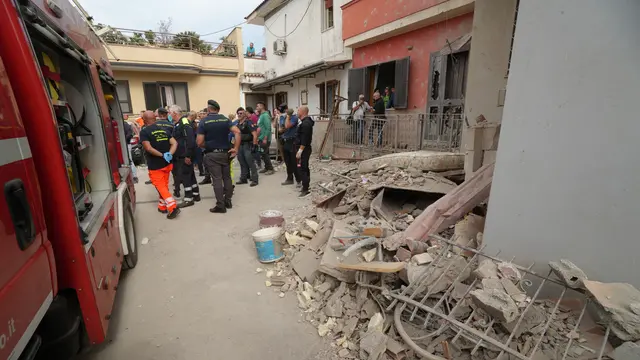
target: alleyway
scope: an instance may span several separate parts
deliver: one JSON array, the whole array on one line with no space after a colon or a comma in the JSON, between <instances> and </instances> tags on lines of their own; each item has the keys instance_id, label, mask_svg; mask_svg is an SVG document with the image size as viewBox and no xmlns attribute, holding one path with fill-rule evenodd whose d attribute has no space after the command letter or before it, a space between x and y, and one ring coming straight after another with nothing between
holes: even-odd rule
<instances>
[{"instance_id":1,"label":"alleyway","mask_svg":"<svg viewBox=\"0 0 640 360\"><path fill-rule=\"evenodd\" d=\"M193 207L184 210L176 221L168 221L156 212L156 193L151 185L145 185L146 173L141 176L137 191L138 200L137 217L139 242L145 237L149 238L149 244L139 246L140 258L137 268L123 276L115 305L108 340L84 356L82 360L128 359L144 360L201 359L297 359L314 359L325 346L313 327L301 321L294 292L282 298L264 286L264 275L255 275L255 269L260 266L249 234L257 229L259 210L276 209L290 213L293 208L310 201L310 199L297 199L295 188L279 186L283 178L282 171L272 176L262 176L258 187L237 186L233 208L226 215L212 214L207 210L213 205L213 192L210 186L203 187L204 200Z\"/></svg>"}]
</instances>

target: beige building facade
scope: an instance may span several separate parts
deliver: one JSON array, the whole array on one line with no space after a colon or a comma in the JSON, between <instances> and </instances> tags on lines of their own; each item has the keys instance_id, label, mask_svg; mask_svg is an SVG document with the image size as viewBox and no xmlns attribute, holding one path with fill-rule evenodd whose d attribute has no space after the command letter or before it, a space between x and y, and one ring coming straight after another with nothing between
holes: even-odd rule
<instances>
[{"instance_id":1,"label":"beige building facade","mask_svg":"<svg viewBox=\"0 0 640 360\"><path fill-rule=\"evenodd\" d=\"M176 104L187 110L199 111L206 107L207 100L214 99L221 105L221 112L226 113L234 112L240 104L240 83L239 78L243 72L242 59L241 55L229 56L229 54L221 55L204 55L193 50L131 45L109 45L112 52L109 56L117 83L118 95L123 114L137 114L144 110L153 110L160 107ZM227 37L232 43L241 46L242 33L240 28L236 28Z\"/></svg>"}]
</instances>

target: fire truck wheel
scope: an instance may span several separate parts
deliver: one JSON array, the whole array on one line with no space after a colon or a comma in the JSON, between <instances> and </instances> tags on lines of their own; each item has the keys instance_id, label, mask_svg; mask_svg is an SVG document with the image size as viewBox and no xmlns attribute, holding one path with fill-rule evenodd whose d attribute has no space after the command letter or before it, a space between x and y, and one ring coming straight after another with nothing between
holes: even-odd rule
<instances>
[{"instance_id":1,"label":"fire truck wheel","mask_svg":"<svg viewBox=\"0 0 640 360\"><path fill-rule=\"evenodd\" d=\"M135 223L132 208L128 199L126 196L123 203L124 209L123 215L124 217L124 225L126 237L126 241L128 249L128 254L124 258L123 265L123 269L127 270L132 269L137 265L138 259L138 250L136 233L135 228Z\"/></svg>"}]
</instances>

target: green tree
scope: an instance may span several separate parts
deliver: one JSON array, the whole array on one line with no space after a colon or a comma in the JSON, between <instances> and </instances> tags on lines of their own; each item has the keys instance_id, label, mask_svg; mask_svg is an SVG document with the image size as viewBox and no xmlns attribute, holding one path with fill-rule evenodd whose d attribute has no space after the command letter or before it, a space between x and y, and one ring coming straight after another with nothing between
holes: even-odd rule
<instances>
[{"instance_id":1,"label":"green tree","mask_svg":"<svg viewBox=\"0 0 640 360\"><path fill-rule=\"evenodd\" d=\"M176 48L183 49L189 49L197 51L203 53L207 54L212 51L212 46L200 39L200 35L193 31L185 31L179 33L174 36L171 42L171 45Z\"/></svg>"},{"instance_id":2,"label":"green tree","mask_svg":"<svg viewBox=\"0 0 640 360\"><path fill-rule=\"evenodd\" d=\"M133 45L144 46L148 43L147 42L142 33L141 33L135 32L132 37L129 38L129 43Z\"/></svg>"},{"instance_id":3,"label":"green tree","mask_svg":"<svg viewBox=\"0 0 640 360\"><path fill-rule=\"evenodd\" d=\"M146 32L145 30L144 36L146 40L150 45L154 45L156 42L156 33L151 30L147 30Z\"/></svg>"},{"instance_id":4,"label":"green tree","mask_svg":"<svg viewBox=\"0 0 640 360\"><path fill-rule=\"evenodd\" d=\"M121 33L120 31L112 29L110 29L110 30L101 36L104 41L108 43L115 44L127 44L128 42L128 38ZM99 30L104 28L108 26L103 24L99 23L94 26L96 30Z\"/></svg>"}]
</instances>

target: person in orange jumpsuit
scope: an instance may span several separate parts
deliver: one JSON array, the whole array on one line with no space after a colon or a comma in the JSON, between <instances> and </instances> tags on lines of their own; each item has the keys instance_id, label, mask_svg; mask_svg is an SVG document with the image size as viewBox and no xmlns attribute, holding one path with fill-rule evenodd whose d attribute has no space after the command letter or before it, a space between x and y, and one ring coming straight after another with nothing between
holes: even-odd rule
<instances>
[{"instance_id":1,"label":"person in orange jumpsuit","mask_svg":"<svg viewBox=\"0 0 640 360\"><path fill-rule=\"evenodd\" d=\"M147 162L150 180L158 192L159 196L158 211L162 213L166 213L168 219L176 218L180 211L174 198L169 190L169 181L173 166L171 162L174 154L177 150L178 144L174 138L163 128L156 124L156 118L153 112L149 111L145 111L143 115L145 126L140 133L140 139L147 154Z\"/></svg>"}]
</instances>

